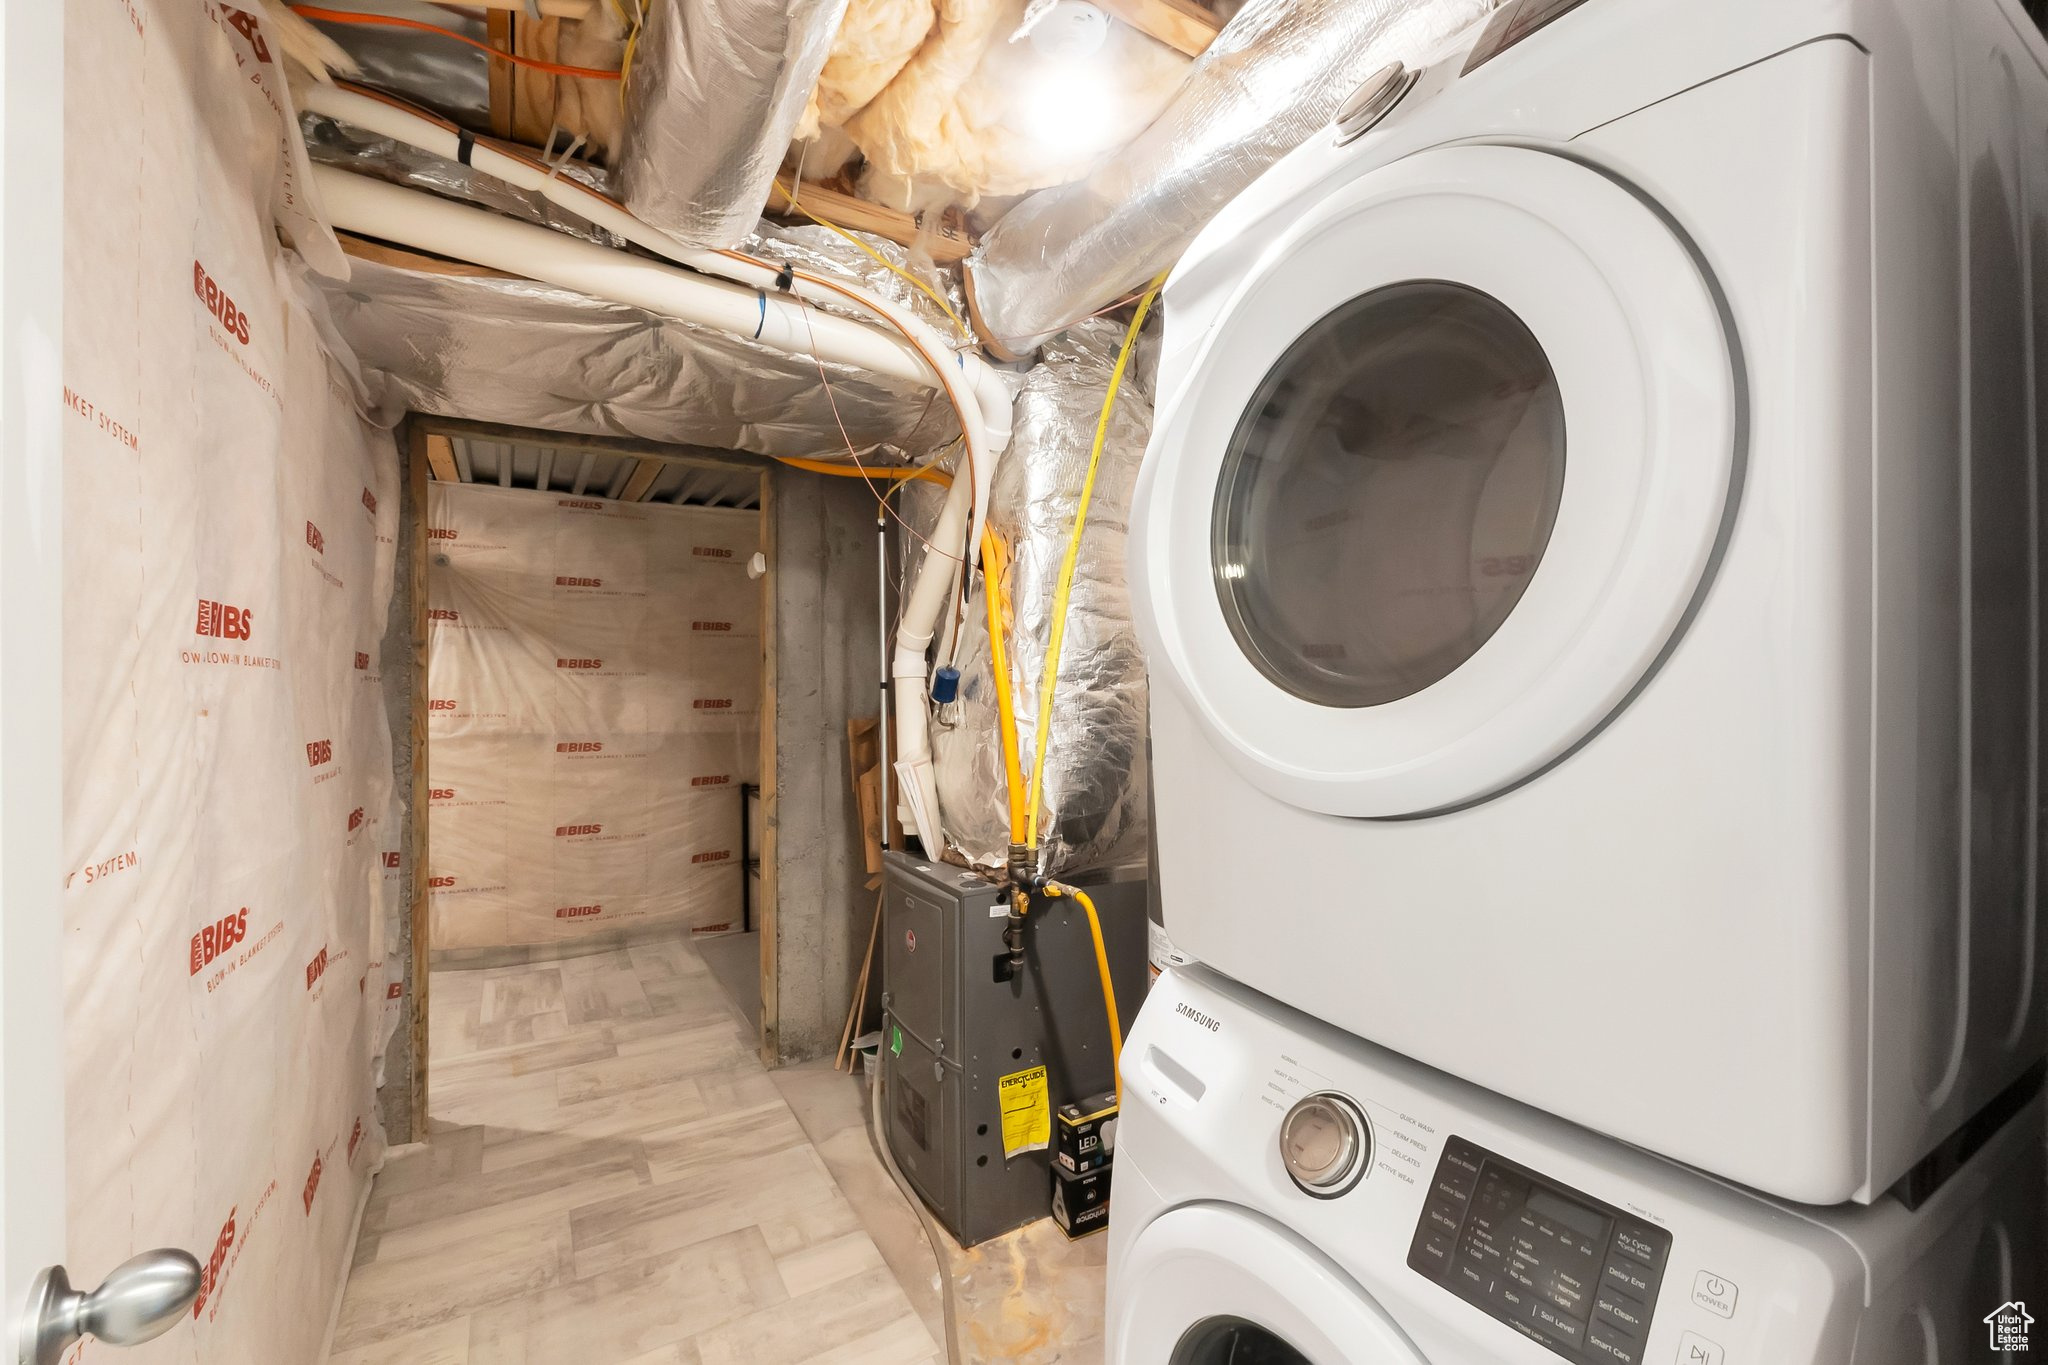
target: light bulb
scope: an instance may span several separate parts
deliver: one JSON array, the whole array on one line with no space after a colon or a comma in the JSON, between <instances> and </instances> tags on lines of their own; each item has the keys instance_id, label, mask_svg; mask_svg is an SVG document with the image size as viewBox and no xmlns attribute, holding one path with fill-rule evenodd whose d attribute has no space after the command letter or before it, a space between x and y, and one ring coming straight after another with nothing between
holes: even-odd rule
<instances>
[{"instance_id":1,"label":"light bulb","mask_svg":"<svg viewBox=\"0 0 2048 1365\"><path fill-rule=\"evenodd\" d=\"M1068 61L1083 61L1100 51L1107 39L1109 18L1100 8L1086 0L1055 0L1054 4L1029 29L1029 40L1034 50L1045 57Z\"/></svg>"}]
</instances>

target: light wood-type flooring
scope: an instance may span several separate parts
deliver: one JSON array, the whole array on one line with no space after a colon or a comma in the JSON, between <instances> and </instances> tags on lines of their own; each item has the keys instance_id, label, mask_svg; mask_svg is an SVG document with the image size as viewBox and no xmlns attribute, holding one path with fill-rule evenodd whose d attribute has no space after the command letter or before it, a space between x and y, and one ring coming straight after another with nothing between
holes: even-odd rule
<instances>
[{"instance_id":1,"label":"light wood-type flooring","mask_svg":"<svg viewBox=\"0 0 2048 1365\"><path fill-rule=\"evenodd\" d=\"M939 1345L890 1265L900 1261L905 1283L930 1276L929 1251L900 1239L887 1260L754 1050L753 1037L690 945L646 945L552 963L434 974L431 992L431 1143L390 1158L373 1186L328 1365L916 1365L939 1357ZM863 1191L863 1204L886 1201L878 1188Z\"/></svg>"}]
</instances>

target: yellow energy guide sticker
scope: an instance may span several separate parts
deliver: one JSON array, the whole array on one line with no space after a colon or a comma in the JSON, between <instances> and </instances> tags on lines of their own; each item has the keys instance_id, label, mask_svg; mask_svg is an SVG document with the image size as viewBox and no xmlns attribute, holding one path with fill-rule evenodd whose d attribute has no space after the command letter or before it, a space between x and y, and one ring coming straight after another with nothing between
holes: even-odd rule
<instances>
[{"instance_id":1,"label":"yellow energy guide sticker","mask_svg":"<svg viewBox=\"0 0 2048 1365\"><path fill-rule=\"evenodd\" d=\"M1046 1067L1042 1065L1001 1077L999 1083L999 1095L1004 1153L1007 1158L1026 1152L1046 1149L1050 1146L1051 1124Z\"/></svg>"}]
</instances>

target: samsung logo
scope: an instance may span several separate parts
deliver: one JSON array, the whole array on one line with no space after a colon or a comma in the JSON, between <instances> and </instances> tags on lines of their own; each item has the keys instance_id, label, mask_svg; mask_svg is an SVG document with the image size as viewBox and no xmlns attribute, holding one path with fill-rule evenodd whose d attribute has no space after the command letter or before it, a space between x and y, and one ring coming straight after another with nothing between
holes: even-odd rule
<instances>
[{"instance_id":1,"label":"samsung logo","mask_svg":"<svg viewBox=\"0 0 2048 1365\"><path fill-rule=\"evenodd\" d=\"M1204 1027L1213 1033L1220 1031L1220 1021L1199 1011L1184 1003L1176 1004L1176 1012Z\"/></svg>"}]
</instances>

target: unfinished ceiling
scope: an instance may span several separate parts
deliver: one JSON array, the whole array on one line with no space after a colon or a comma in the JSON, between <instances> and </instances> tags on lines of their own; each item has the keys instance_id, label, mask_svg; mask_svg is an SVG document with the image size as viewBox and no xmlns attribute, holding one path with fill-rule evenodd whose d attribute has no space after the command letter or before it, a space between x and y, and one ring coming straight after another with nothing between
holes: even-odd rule
<instances>
[{"instance_id":1,"label":"unfinished ceiling","mask_svg":"<svg viewBox=\"0 0 2048 1365\"><path fill-rule=\"evenodd\" d=\"M887 0L532 0L488 0L492 8L426 6L414 0L348 0L350 11L291 4L285 14L373 85L453 120L480 146L523 147L560 177L618 194L620 210L679 249L737 249L779 261L758 215L815 223L831 234L867 233L901 247L936 299L969 276L962 337L1001 358L1025 360L1057 330L1126 303L1179 255L1217 208L1329 120L1344 97L1387 61L1421 62L1453 32L1489 13L1495 0ZM375 176L400 175L522 217L500 191L458 183L467 171L398 169L386 148L341 129L308 127L315 157ZM829 439L797 452L757 413L751 438L667 431L663 438L825 456ZM854 432L836 444L929 452L910 413L895 432ZM484 15L451 25L430 19L443 11ZM578 235L588 231L549 213L548 226Z\"/></svg>"},{"instance_id":2,"label":"unfinished ceiling","mask_svg":"<svg viewBox=\"0 0 2048 1365\"><path fill-rule=\"evenodd\" d=\"M328 64L374 87L433 109L478 134L579 155L618 173L634 212L686 243L729 246L770 200L789 216L791 196L834 221L907 243L920 240L938 261L957 260L973 245L964 209L989 222L1016 196L1077 179L1154 120L1223 24L1216 8L1186 0L643 0L636 6L597 0L489 0L488 5L445 6L414 0L335 0L331 6L271 3L332 44Z\"/></svg>"},{"instance_id":3,"label":"unfinished ceiling","mask_svg":"<svg viewBox=\"0 0 2048 1365\"><path fill-rule=\"evenodd\" d=\"M486 484L614 501L747 509L760 507L760 468L702 458L622 452L593 447L515 443L464 436L435 436L428 437L429 474L438 481Z\"/></svg>"}]
</instances>

